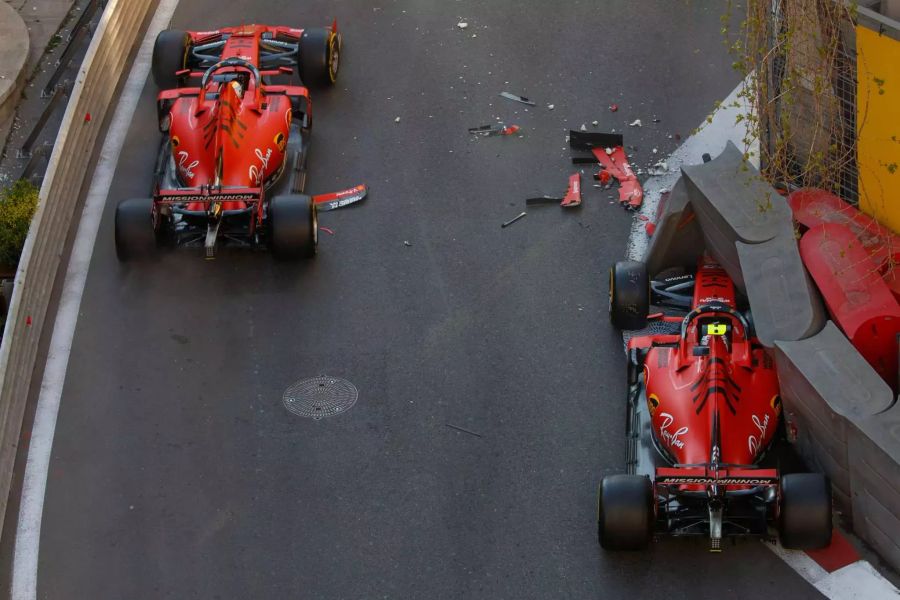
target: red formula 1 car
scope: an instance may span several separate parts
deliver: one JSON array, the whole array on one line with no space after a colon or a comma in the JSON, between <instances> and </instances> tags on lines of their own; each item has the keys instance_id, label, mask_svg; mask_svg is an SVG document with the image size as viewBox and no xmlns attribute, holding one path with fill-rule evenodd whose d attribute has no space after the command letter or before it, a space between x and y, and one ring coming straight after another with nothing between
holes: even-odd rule
<instances>
[{"instance_id":1,"label":"red formula 1 car","mask_svg":"<svg viewBox=\"0 0 900 600\"><path fill-rule=\"evenodd\" d=\"M626 473L604 477L599 487L598 530L600 545L610 550L641 549L656 535L708 536L711 551L720 551L724 536L769 536L774 525L785 548L820 548L830 543L832 523L830 482L820 474L802 473L780 474L778 468L768 468L762 463L779 431L782 408L774 362L754 336L749 311L741 311L733 282L719 265L707 258L702 258L695 274L683 272L649 282L645 265L637 262L618 262L610 271L610 318L619 329L635 330L626 344L628 381ZM649 314L651 302L656 306L688 312L682 315Z\"/></svg>"},{"instance_id":2,"label":"red formula 1 car","mask_svg":"<svg viewBox=\"0 0 900 600\"><path fill-rule=\"evenodd\" d=\"M117 206L115 228L116 249L120 261L143 255L162 243L203 248L208 259L214 257L217 244L226 242L250 246L268 245L277 256L290 258L315 256L317 244L317 214L314 200L303 194L312 117L307 84L332 85L337 79L342 41L335 22L330 28L302 29L253 25L200 32L162 31L157 38L153 52L152 73L159 89L158 102L159 129L164 135L158 155L152 198L124 200ZM344 205L365 194L364 186L335 195Z\"/></svg>"}]
</instances>

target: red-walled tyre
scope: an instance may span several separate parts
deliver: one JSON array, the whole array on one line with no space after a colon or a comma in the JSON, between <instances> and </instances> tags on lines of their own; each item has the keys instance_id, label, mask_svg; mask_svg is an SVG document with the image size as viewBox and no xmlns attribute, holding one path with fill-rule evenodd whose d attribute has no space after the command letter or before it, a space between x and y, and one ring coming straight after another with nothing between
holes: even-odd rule
<instances>
[{"instance_id":1,"label":"red-walled tyre","mask_svg":"<svg viewBox=\"0 0 900 600\"><path fill-rule=\"evenodd\" d=\"M640 550L646 548L651 539L654 517L652 484L646 476L620 474L604 477L601 482L598 494L598 541L605 550Z\"/></svg>"}]
</instances>

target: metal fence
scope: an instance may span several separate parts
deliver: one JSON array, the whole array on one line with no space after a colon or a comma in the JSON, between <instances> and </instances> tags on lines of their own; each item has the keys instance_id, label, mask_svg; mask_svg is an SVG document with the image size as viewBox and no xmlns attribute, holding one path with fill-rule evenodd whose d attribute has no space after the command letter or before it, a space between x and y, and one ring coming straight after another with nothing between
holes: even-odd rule
<instances>
[{"instance_id":1,"label":"metal fence","mask_svg":"<svg viewBox=\"0 0 900 600\"><path fill-rule=\"evenodd\" d=\"M853 203L859 199L856 141L857 121L857 88L854 19L856 9L831 0L772 0L766 4L765 23L758 22L758 31L750 31L748 46L758 59L755 104L759 121L761 164L764 174L772 181L798 187L812 186L826 189Z\"/></svg>"}]
</instances>

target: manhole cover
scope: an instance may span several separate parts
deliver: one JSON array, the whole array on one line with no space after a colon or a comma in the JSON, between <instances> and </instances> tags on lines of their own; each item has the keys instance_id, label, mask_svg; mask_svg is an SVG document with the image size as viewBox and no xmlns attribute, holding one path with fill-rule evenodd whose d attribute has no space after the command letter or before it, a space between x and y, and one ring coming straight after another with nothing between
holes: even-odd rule
<instances>
[{"instance_id":1,"label":"manhole cover","mask_svg":"<svg viewBox=\"0 0 900 600\"><path fill-rule=\"evenodd\" d=\"M358 397L358 389L350 382L340 378L323 375L302 380L295 383L286 390L283 396L284 405L291 412L299 416L317 419L333 416L347 411L354 405Z\"/></svg>"}]
</instances>

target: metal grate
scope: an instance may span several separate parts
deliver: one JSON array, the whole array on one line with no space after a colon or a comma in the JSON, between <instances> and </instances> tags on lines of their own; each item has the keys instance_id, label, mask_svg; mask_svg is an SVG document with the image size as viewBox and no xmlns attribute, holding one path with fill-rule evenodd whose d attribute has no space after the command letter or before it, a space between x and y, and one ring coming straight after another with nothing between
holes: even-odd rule
<instances>
[{"instance_id":1,"label":"metal grate","mask_svg":"<svg viewBox=\"0 0 900 600\"><path fill-rule=\"evenodd\" d=\"M283 403L290 412L299 416L316 419L333 416L344 413L354 405L358 398L358 389L350 382L340 378L324 375L297 381L285 391L283 397Z\"/></svg>"}]
</instances>

